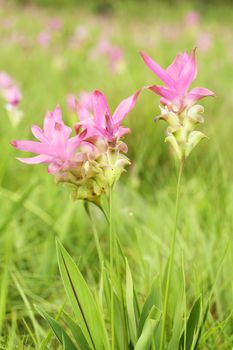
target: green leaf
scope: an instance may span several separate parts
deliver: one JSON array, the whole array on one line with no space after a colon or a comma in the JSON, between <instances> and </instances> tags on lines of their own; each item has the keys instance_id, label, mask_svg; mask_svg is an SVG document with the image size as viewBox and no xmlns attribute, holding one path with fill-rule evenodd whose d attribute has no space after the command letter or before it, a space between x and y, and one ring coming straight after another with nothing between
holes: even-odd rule
<instances>
[{"instance_id":1,"label":"green leaf","mask_svg":"<svg viewBox=\"0 0 233 350\"><path fill-rule=\"evenodd\" d=\"M18 200L13 203L10 211L8 215L4 216L4 219L0 226L0 233L1 233L5 230L15 216L17 211L21 209L22 209L24 203L36 187L38 185L38 181L36 181L29 185L28 187L21 195L18 199Z\"/></svg>"},{"instance_id":2,"label":"green leaf","mask_svg":"<svg viewBox=\"0 0 233 350\"><path fill-rule=\"evenodd\" d=\"M194 337L197 331L199 322L200 321L201 307L201 297L199 297L195 302L190 313L187 323L186 330L186 340L185 349L190 350L194 339ZM183 349L184 347L184 331L181 337L179 345L179 349Z\"/></svg>"},{"instance_id":3,"label":"green leaf","mask_svg":"<svg viewBox=\"0 0 233 350\"><path fill-rule=\"evenodd\" d=\"M121 305L121 304L120 300L114 289L114 329L117 347L117 349L128 349L127 344L128 346L127 328L126 330L124 317L126 318L127 315L124 315L123 312L126 312L124 305ZM107 306L108 312L110 315L111 307L111 298L110 294L111 289L110 285L111 281L108 277L107 272L103 268L102 272L104 288L105 298Z\"/></svg>"},{"instance_id":4,"label":"green leaf","mask_svg":"<svg viewBox=\"0 0 233 350\"><path fill-rule=\"evenodd\" d=\"M80 327L76 323L69 315L65 313L64 316L65 316L65 320L76 342L79 348L83 350L89 350L90 348L82 332Z\"/></svg>"},{"instance_id":5,"label":"green leaf","mask_svg":"<svg viewBox=\"0 0 233 350\"><path fill-rule=\"evenodd\" d=\"M128 318L128 322L130 337L133 344L134 345L136 344L137 338L137 331L136 318L134 304L134 290L132 277L128 262L126 258L126 306Z\"/></svg>"},{"instance_id":6,"label":"green leaf","mask_svg":"<svg viewBox=\"0 0 233 350\"><path fill-rule=\"evenodd\" d=\"M149 293L143 306L142 311L140 316L138 332L139 336L140 336L146 320L153 306L154 306L158 309L161 309L161 296L160 289L158 281L158 278L156 278L152 284L151 289Z\"/></svg>"},{"instance_id":7,"label":"green leaf","mask_svg":"<svg viewBox=\"0 0 233 350\"><path fill-rule=\"evenodd\" d=\"M59 267L65 289L71 304L81 330L87 342L91 349L102 350L110 349L109 342L103 318L99 308L98 308L91 292L81 273L73 260L63 246L57 241L57 250Z\"/></svg>"},{"instance_id":8,"label":"green leaf","mask_svg":"<svg viewBox=\"0 0 233 350\"><path fill-rule=\"evenodd\" d=\"M151 347L153 341L154 335L156 328L158 325L158 314L157 310L155 306L153 306L144 324L144 326L140 336L137 342L134 350L149 350Z\"/></svg>"},{"instance_id":9,"label":"green leaf","mask_svg":"<svg viewBox=\"0 0 233 350\"><path fill-rule=\"evenodd\" d=\"M56 320L51 317L44 311L39 310L41 311L40 312L47 321L51 327L54 333L58 339L63 345L65 350L77 350L77 348L66 332L59 324Z\"/></svg>"}]
</instances>

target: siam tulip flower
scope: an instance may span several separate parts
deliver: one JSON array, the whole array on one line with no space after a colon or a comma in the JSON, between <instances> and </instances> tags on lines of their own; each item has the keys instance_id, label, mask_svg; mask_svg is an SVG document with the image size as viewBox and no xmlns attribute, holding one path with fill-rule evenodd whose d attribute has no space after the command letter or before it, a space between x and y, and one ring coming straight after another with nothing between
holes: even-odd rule
<instances>
[{"instance_id":1,"label":"siam tulip flower","mask_svg":"<svg viewBox=\"0 0 233 350\"><path fill-rule=\"evenodd\" d=\"M132 110L141 91L142 90L137 91L134 95L130 96L122 101L118 106L113 114L111 114L107 101L103 93L97 90L90 95L90 105L92 105L92 110L89 110L78 101L78 113L80 120L75 126L76 132L80 132L80 128L85 134L87 139L93 140L100 155L100 161L104 170L104 175L109 186L112 186L120 176L124 170L125 166L129 164L129 160L123 153L127 153L127 145L121 140L124 135L130 132L130 128L124 128L121 124L126 115Z\"/></svg>"},{"instance_id":2,"label":"siam tulip flower","mask_svg":"<svg viewBox=\"0 0 233 350\"><path fill-rule=\"evenodd\" d=\"M180 160L183 161L187 158L196 145L200 142L200 140L206 137L202 132L194 130L199 125L197 124L203 123L204 119L202 115L204 112L204 108L200 105L194 104L199 100L207 96L214 96L213 92L205 88L194 88L189 91L190 84L195 80L197 74L197 70L195 58L195 50L193 50L189 56L186 51L184 54L178 53L175 59L172 63L166 70L161 67L148 56L143 53L141 54L146 64L165 84L165 86L152 86L146 87L162 97L160 100L161 105L160 107L161 113L155 120L163 119L168 123L166 142L170 143L170 144Z\"/></svg>"},{"instance_id":3,"label":"siam tulip flower","mask_svg":"<svg viewBox=\"0 0 233 350\"><path fill-rule=\"evenodd\" d=\"M95 59L99 57L100 55L104 55L107 59L109 66L110 69L113 74L120 72L124 67L124 55L123 50L119 47L112 45L109 40L105 39L101 39L97 45L97 47L92 51L91 56L91 57Z\"/></svg>"},{"instance_id":4,"label":"siam tulip flower","mask_svg":"<svg viewBox=\"0 0 233 350\"><path fill-rule=\"evenodd\" d=\"M4 90L3 94L5 99L7 103L7 105L11 106L13 108L17 107L18 105L21 101L22 97L21 92L17 86L16 85L12 85Z\"/></svg>"},{"instance_id":5,"label":"siam tulip flower","mask_svg":"<svg viewBox=\"0 0 233 350\"><path fill-rule=\"evenodd\" d=\"M8 88L12 86L13 85L13 81L12 79L6 72L2 71L0 73L0 90Z\"/></svg>"},{"instance_id":6,"label":"siam tulip flower","mask_svg":"<svg viewBox=\"0 0 233 350\"><path fill-rule=\"evenodd\" d=\"M192 26L197 26L200 22L200 15L197 11L191 10L193 11L188 11L185 16L184 19L184 21L186 25L191 27Z\"/></svg>"},{"instance_id":7,"label":"siam tulip flower","mask_svg":"<svg viewBox=\"0 0 233 350\"><path fill-rule=\"evenodd\" d=\"M51 18L48 23L48 28L54 31L58 31L58 30L62 29L63 25L64 25L62 20L59 18Z\"/></svg>"},{"instance_id":8,"label":"siam tulip flower","mask_svg":"<svg viewBox=\"0 0 233 350\"><path fill-rule=\"evenodd\" d=\"M56 181L70 185L72 190L72 197L75 199L81 199L90 201L100 206L101 196L107 193L112 185L117 181L127 164L129 164L129 159L121 152L126 152L127 146L120 141L121 137L130 129L124 128L120 125L122 121L134 106L140 91L121 102L117 108L113 115L111 115L104 95L97 90L90 96L93 107L92 112L88 110L86 105L81 105L78 101L79 109L80 121L75 127L76 135L71 137L72 129L64 124L60 107L58 107L52 112L47 113L45 117L43 129L35 125L32 128L32 133L38 141L29 141L25 140L13 141L12 144L16 149L36 154L36 157L26 158L17 158L22 162L29 164L34 164L43 163L48 164L48 170L50 174L54 175Z\"/></svg>"},{"instance_id":9,"label":"siam tulip flower","mask_svg":"<svg viewBox=\"0 0 233 350\"><path fill-rule=\"evenodd\" d=\"M80 160L80 155L75 154L77 149L80 146L83 140L77 135L77 136L70 138L70 136L72 129L65 125L62 119L62 114L59 106L52 112L48 112L45 117L43 131L39 126L35 125L32 126L32 133L39 142L35 141L13 141L11 145L20 150L37 154L37 156L30 158L17 158L21 161L28 164L33 164L44 163L49 164L49 173L56 173L60 171L64 171L68 168L72 166L75 162Z\"/></svg>"},{"instance_id":10,"label":"siam tulip flower","mask_svg":"<svg viewBox=\"0 0 233 350\"><path fill-rule=\"evenodd\" d=\"M48 32L44 31L45 32L40 32L37 37L37 41L40 46L45 48L49 46L51 42L51 36Z\"/></svg>"},{"instance_id":11,"label":"siam tulip flower","mask_svg":"<svg viewBox=\"0 0 233 350\"><path fill-rule=\"evenodd\" d=\"M197 45L198 49L204 53L208 52L211 48L213 44L213 39L210 34L206 32L201 32L197 39Z\"/></svg>"},{"instance_id":12,"label":"siam tulip flower","mask_svg":"<svg viewBox=\"0 0 233 350\"><path fill-rule=\"evenodd\" d=\"M70 38L69 41L69 46L73 49L80 49L80 47L84 44L85 44L89 37L89 28L83 25L76 27L74 32Z\"/></svg>"},{"instance_id":13,"label":"siam tulip flower","mask_svg":"<svg viewBox=\"0 0 233 350\"><path fill-rule=\"evenodd\" d=\"M22 94L20 90L16 85L12 78L5 72L0 72L0 93L1 97L5 100L6 104L6 109L8 113L9 118L11 122L14 126L17 126L21 120L23 115L22 111L19 109L19 105L21 101L22 97Z\"/></svg>"},{"instance_id":14,"label":"siam tulip flower","mask_svg":"<svg viewBox=\"0 0 233 350\"><path fill-rule=\"evenodd\" d=\"M97 90L90 95L89 99L89 103L88 107L92 105L92 110L87 108L87 100L84 105L82 102L78 102L78 111L80 122L76 124L76 130L79 130L80 126L84 130L85 130L88 136L92 137L96 137L98 136L104 139L113 145L117 143L121 138L123 136L131 130L122 126L121 127L121 123L126 116L133 108L139 95L141 90L137 91L134 95L130 96L122 101L118 106L113 114L110 112L107 101L103 93Z\"/></svg>"},{"instance_id":15,"label":"siam tulip flower","mask_svg":"<svg viewBox=\"0 0 233 350\"><path fill-rule=\"evenodd\" d=\"M73 112L77 113L80 107L81 106L85 107L88 111L92 111L92 93L85 91L78 93L78 96L77 96L73 94L68 94L66 100L68 109Z\"/></svg>"},{"instance_id":16,"label":"siam tulip flower","mask_svg":"<svg viewBox=\"0 0 233 350\"><path fill-rule=\"evenodd\" d=\"M194 88L188 91L192 82L196 79L197 73L196 61L195 56L195 50L192 50L190 55L186 52L182 53L178 53L176 57L172 63L167 69L163 69L159 64L154 61L142 51L141 55L143 59L146 64L159 78L166 86L157 86L159 85L150 86L149 89L162 97L160 103L165 106L170 110L176 112L180 112L186 108L190 107L194 104L199 100L207 96L212 96L215 94L213 92L205 88L200 87Z\"/></svg>"}]
</instances>

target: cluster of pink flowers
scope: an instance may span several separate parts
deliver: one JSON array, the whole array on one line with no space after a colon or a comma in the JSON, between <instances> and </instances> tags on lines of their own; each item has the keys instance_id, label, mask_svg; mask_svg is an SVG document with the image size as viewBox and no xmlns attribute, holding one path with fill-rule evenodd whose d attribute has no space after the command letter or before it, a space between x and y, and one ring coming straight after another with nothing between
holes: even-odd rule
<instances>
[{"instance_id":1,"label":"cluster of pink flowers","mask_svg":"<svg viewBox=\"0 0 233 350\"><path fill-rule=\"evenodd\" d=\"M114 73L118 73L124 66L124 56L123 51L121 48L117 46L112 44L109 39L104 39L103 37L99 42L96 47L92 52L92 58L95 58L101 55L101 56L105 56L109 65L110 70L114 75Z\"/></svg>"},{"instance_id":2,"label":"cluster of pink flowers","mask_svg":"<svg viewBox=\"0 0 233 350\"><path fill-rule=\"evenodd\" d=\"M140 92L140 90L120 103L112 115L110 111L104 94L99 91L95 91L88 95L88 99L83 103L77 100L76 102L79 119L74 127L75 135L71 137L72 129L63 123L61 107L56 107L54 111L46 114L43 129L35 125L32 128L32 133L38 141L13 141L11 145L20 150L38 154L34 157L30 158L17 158L21 161L28 164L33 164L44 163L48 164L48 169L49 173L53 174L58 182L62 182L68 184L72 187L72 198L88 200L98 204L102 194L107 192L124 170L125 165L129 164L129 160L124 153L127 152L127 145L121 140L122 136L129 132L129 129L122 126L121 122L134 106Z\"/></svg>"},{"instance_id":3,"label":"cluster of pink flowers","mask_svg":"<svg viewBox=\"0 0 233 350\"><path fill-rule=\"evenodd\" d=\"M101 195L108 192L109 188L116 182L129 161L125 155L128 146L122 141L122 137L129 132L129 128L122 126L122 122L126 116L133 108L141 91L145 89L151 90L161 97L160 104L161 114L157 119L164 119L168 124L166 141L170 143L181 161L185 159L197 144L205 135L199 131L194 130L198 124L203 122L202 114L204 110L202 106L195 103L202 98L215 95L209 89L199 87L189 90L192 81L196 78L197 70L195 56L195 49L190 55L186 52L183 54L179 53L168 68L164 69L144 53L141 54L146 64L159 78L166 86L159 86L155 85L144 87L121 102L112 115L104 94L97 90L92 93L87 92L80 94L78 99L73 95L68 95L67 100L69 109L76 113L80 117L74 127L75 135L71 136L72 129L63 123L61 110L59 106L52 112L46 113L43 129L37 126L32 126L32 133L38 141L13 141L11 145L20 150L35 153L36 157L28 158L17 158L21 161L30 164L44 163L48 164L48 171L55 176L57 181L69 184L72 188L73 197L99 203Z\"/></svg>"}]
</instances>

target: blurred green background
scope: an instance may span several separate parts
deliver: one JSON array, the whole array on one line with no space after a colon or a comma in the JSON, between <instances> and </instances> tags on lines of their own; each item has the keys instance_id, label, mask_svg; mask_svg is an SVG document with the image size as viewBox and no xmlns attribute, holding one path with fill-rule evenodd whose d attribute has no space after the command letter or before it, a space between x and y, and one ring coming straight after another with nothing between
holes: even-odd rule
<instances>
[{"instance_id":1,"label":"blurred green background","mask_svg":"<svg viewBox=\"0 0 233 350\"><path fill-rule=\"evenodd\" d=\"M233 169L232 141L233 119L232 115L233 105L232 65L233 55L233 10L231 1L162 1L77 1L73 0L59 1L46 0L28 1L0 1L0 71L5 71L13 77L22 91L23 97L20 108L23 112L23 118L17 126L13 125L8 117L4 101L0 101L1 122L0 127L1 144L0 163L0 204L1 208L0 227L0 324L2 349L34 348L29 329L42 340L48 329L32 305L38 304L55 314L64 300L64 292L58 275L54 239L57 235L71 253L90 282L94 287L98 274L96 264L97 256L89 223L81 202L71 202L68 189L56 184L43 165L27 166L14 159L20 154L9 145L10 140L32 138L30 128L32 124L42 125L45 112L54 108L58 103L62 106L64 119L70 126L75 123L77 117L68 110L66 103L66 94L99 89L105 93L112 111L122 99L130 95L143 85L157 83L158 80L143 62L138 53L142 49L165 67L172 61L178 51L190 50L197 46L198 78L193 85L206 87L216 92L216 97L202 101L205 108L205 123L202 128L209 138L201 143L188 160L183 183L180 223L175 262L180 265L183 254L187 279L187 305L191 303L201 290L208 293L214 282L214 302L201 343L202 349L231 349L233 324L232 313L232 277L233 259L232 255ZM131 165L120 181L115 194L114 212L118 233L135 275L137 288L143 297L148 289L154 276L163 270L169 251L171 232L173 224L176 175L177 165L171 152L164 142L165 123L153 123L153 119L159 112L159 98L146 90L140 97L136 106L124 122L133 132L126 137ZM102 246L107 252L106 225L100 211L94 210ZM102 48L106 45L120 51L120 57L112 67L112 56ZM216 281L214 281L227 245L228 249Z\"/></svg>"}]
</instances>

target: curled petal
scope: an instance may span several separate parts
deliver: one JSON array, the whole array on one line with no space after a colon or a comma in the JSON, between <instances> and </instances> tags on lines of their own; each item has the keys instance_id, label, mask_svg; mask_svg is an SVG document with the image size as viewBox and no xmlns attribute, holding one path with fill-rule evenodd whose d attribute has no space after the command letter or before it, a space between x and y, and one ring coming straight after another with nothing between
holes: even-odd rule
<instances>
[{"instance_id":1,"label":"curled petal","mask_svg":"<svg viewBox=\"0 0 233 350\"><path fill-rule=\"evenodd\" d=\"M149 87L150 90L159 95L167 100L172 101L179 97L178 96L177 91L174 89L173 89L168 88L161 86L154 85Z\"/></svg>"},{"instance_id":2,"label":"curled petal","mask_svg":"<svg viewBox=\"0 0 233 350\"><path fill-rule=\"evenodd\" d=\"M111 115L109 109L106 99L104 95L104 94L97 90L93 92L93 105L94 119L97 126L104 127L105 125L105 116L106 114Z\"/></svg>"},{"instance_id":3,"label":"curled petal","mask_svg":"<svg viewBox=\"0 0 233 350\"><path fill-rule=\"evenodd\" d=\"M18 140L20 141L12 141L11 144L16 148L23 151L46 155L51 155L51 149L49 145L38 142L32 141Z\"/></svg>"},{"instance_id":4,"label":"curled petal","mask_svg":"<svg viewBox=\"0 0 233 350\"><path fill-rule=\"evenodd\" d=\"M215 93L208 89L204 88L196 87L198 88L193 88L186 96L184 99L184 102L185 106L194 104L197 101L205 97L210 96L215 96Z\"/></svg>"},{"instance_id":5,"label":"curled petal","mask_svg":"<svg viewBox=\"0 0 233 350\"><path fill-rule=\"evenodd\" d=\"M122 101L118 106L115 111L113 115L114 124L115 123L121 123L121 122L125 117L132 109L134 106L139 95L141 91L141 89L140 88L134 95L130 96Z\"/></svg>"},{"instance_id":6,"label":"curled petal","mask_svg":"<svg viewBox=\"0 0 233 350\"><path fill-rule=\"evenodd\" d=\"M50 156L40 155L38 156L37 156L29 158L25 158L17 157L16 159L24 163L29 164L34 164L45 163L49 163L51 161L51 157Z\"/></svg>"},{"instance_id":7,"label":"curled petal","mask_svg":"<svg viewBox=\"0 0 233 350\"><path fill-rule=\"evenodd\" d=\"M46 139L41 128L39 126L35 125L33 125L31 129L32 133L35 137L36 138L40 141L42 142L46 140Z\"/></svg>"},{"instance_id":8,"label":"curled petal","mask_svg":"<svg viewBox=\"0 0 233 350\"><path fill-rule=\"evenodd\" d=\"M189 55L185 52L183 56L183 60L184 60L182 69L178 80L177 81L176 86L178 90L182 93L184 93L187 91L193 80L195 80L197 73L195 54L196 49L193 49L190 55Z\"/></svg>"},{"instance_id":9,"label":"curled petal","mask_svg":"<svg viewBox=\"0 0 233 350\"><path fill-rule=\"evenodd\" d=\"M173 87L175 82L174 81L167 71L164 69L157 63L151 58L143 52L140 52L140 54L146 64L158 77L161 80L169 87Z\"/></svg>"}]
</instances>

